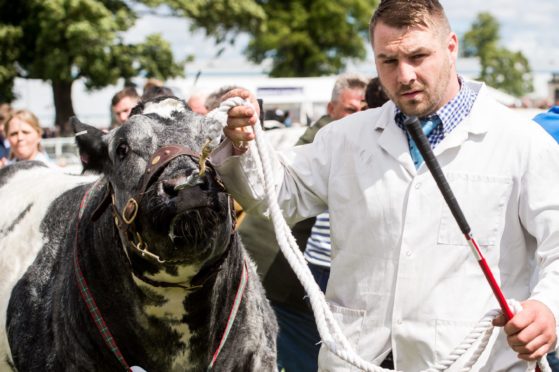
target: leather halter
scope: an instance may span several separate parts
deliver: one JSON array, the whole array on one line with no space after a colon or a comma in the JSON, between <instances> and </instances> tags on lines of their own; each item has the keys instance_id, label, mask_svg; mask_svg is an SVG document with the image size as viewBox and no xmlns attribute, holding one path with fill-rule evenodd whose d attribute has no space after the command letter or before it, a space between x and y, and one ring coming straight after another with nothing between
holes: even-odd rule
<instances>
[{"instance_id":1,"label":"leather halter","mask_svg":"<svg viewBox=\"0 0 559 372\"><path fill-rule=\"evenodd\" d=\"M201 168L200 177L209 169L219 185L224 185L208 159L206 154L199 154L184 146L174 144L159 148L150 158L145 171L139 182L140 187L138 193L129 199L123 208L122 213L117 209L113 190L109 188L108 196L111 198L113 212L115 219L115 223L126 243L136 250L143 256L153 260L160 264L167 263L171 260L163 260L155 254L149 251L149 248L136 228L134 222L138 212L140 203L143 198L148 187L152 184L155 177L169 162L178 157L184 155L195 159ZM102 203L97 209L94 214L94 219L100 215L98 210L108 204L108 200ZM232 233L235 229L235 222L233 218L232 226ZM206 162L210 166L206 168Z\"/></svg>"}]
</instances>

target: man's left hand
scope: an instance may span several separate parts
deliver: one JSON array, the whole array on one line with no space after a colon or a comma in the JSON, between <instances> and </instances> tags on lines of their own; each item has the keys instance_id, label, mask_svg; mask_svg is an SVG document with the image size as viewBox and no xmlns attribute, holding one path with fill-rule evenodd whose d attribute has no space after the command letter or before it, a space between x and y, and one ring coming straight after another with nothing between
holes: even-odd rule
<instances>
[{"instance_id":1,"label":"man's left hand","mask_svg":"<svg viewBox=\"0 0 559 372\"><path fill-rule=\"evenodd\" d=\"M527 361L534 361L543 357L552 350L557 339L556 330L556 321L554 315L547 306L540 302L535 300L528 300L521 303L523 309L507 322L503 314L493 321L493 326L504 326L504 330L507 336L508 343L514 351L518 353L518 358Z\"/></svg>"}]
</instances>

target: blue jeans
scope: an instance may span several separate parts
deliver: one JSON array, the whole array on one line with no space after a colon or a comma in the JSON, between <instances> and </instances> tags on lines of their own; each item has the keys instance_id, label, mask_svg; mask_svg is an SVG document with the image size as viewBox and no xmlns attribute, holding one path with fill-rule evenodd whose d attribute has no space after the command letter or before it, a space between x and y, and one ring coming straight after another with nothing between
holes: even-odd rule
<instances>
[{"instance_id":1,"label":"blue jeans","mask_svg":"<svg viewBox=\"0 0 559 372\"><path fill-rule=\"evenodd\" d=\"M279 303L272 303L279 325L279 332L277 341L278 355L278 368L281 372L282 368L287 372L316 372L318 369L318 355L320 347L320 337L312 311L306 312L295 310ZM309 268L322 291L324 291L328 282L329 272L329 268L325 268L315 265L309 264Z\"/></svg>"},{"instance_id":2,"label":"blue jeans","mask_svg":"<svg viewBox=\"0 0 559 372\"><path fill-rule=\"evenodd\" d=\"M547 359L550 367L551 367L552 372L559 372L559 359L554 352L552 353L550 353L547 355Z\"/></svg>"}]
</instances>

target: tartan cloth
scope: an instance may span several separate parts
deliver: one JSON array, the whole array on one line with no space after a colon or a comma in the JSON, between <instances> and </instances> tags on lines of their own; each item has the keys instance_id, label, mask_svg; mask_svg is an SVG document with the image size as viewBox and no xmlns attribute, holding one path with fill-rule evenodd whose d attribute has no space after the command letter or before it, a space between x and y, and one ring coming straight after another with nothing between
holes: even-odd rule
<instances>
[{"instance_id":1,"label":"tartan cloth","mask_svg":"<svg viewBox=\"0 0 559 372\"><path fill-rule=\"evenodd\" d=\"M89 199L91 192L94 188L101 188L99 180L85 193L80 205L78 216L78 220L75 237L74 262L74 268L78 287L82 298L87 307L92 318L106 344L126 371L131 370L124 358L101 314L99 309L87 284L87 282L81 270L78 255L78 237L79 227L86 204Z\"/></svg>"}]
</instances>

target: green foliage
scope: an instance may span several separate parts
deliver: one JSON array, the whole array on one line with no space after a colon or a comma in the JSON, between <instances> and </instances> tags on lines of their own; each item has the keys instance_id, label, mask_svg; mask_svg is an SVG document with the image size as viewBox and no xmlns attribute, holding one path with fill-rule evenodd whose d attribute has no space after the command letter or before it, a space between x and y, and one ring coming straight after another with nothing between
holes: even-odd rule
<instances>
[{"instance_id":1,"label":"green foliage","mask_svg":"<svg viewBox=\"0 0 559 372\"><path fill-rule=\"evenodd\" d=\"M487 51L484 57L482 69L480 76L480 80L485 81L488 85L507 92L517 97L521 97L527 93L533 91L533 87L531 69L528 61L521 52L512 52L503 48L497 48Z\"/></svg>"},{"instance_id":2,"label":"green foliage","mask_svg":"<svg viewBox=\"0 0 559 372\"><path fill-rule=\"evenodd\" d=\"M22 33L20 28L13 26L0 24L0 102L11 102L14 98L13 89L14 79L17 74L17 69L15 63L19 57L19 50L18 45L20 42L22 37Z\"/></svg>"},{"instance_id":3,"label":"green foliage","mask_svg":"<svg viewBox=\"0 0 559 372\"><path fill-rule=\"evenodd\" d=\"M122 39L122 34L135 24L137 15L130 5L133 1L119 0L30 0L22 1L0 0L0 96L7 101L14 99L12 91L14 78L18 76L49 81L55 86L71 88L71 83L79 78L83 78L88 88L99 88L116 83L119 78L123 77L127 80L140 75L165 79L183 75L183 63L174 60L169 43L164 40L158 35L150 35L144 43L136 44L125 44ZM57 114L56 125L64 123L68 117L59 117L59 112L74 113L69 100L70 107L56 107ZM135 4L144 3L136 0ZM58 94L56 88L53 93Z\"/></svg>"},{"instance_id":4,"label":"green foliage","mask_svg":"<svg viewBox=\"0 0 559 372\"><path fill-rule=\"evenodd\" d=\"M513 52L499 46L499 24L495 18L489 13L483 12L478 15L470 30L464 35L463 44L463 55L467 57L478 57L480 62L481 68L479 80L483 81L490 86L504 91L515 96L520 97L532 91L533 91L533 80L529 63L525 56L520 52Z\"/></svg>"},{"instance_id":5,"label":"green foliage","mask_svg":"<svg viewBox=\"0 0 559 372\"><path fill-rule=\"evenodd\" d=\"M364 59L366 55L365 43L369 20L377 1L357 0L342 0L338 1L322 0L263 0L259 2L268 19L260 31L254 33L246 51L247 57L256 63L260 63L267 59L272 59L271 76L291 77L296 76L318 76L338 73L344 68L348 58Z\"/></svg>"},{"instance_id":6,"label":"green foliage","mask_svg":"<svg viewBox=\"0 0 559 372\"><path fill-rule=\"evenodd\" d=\"M463 46L463 53L465 57L481 56L486 51L491 50L496 48L499 40L499 22L489 13L483 12L478 14L477 18L472 25L470 30L464 35Z\"/></svg>"}]
</instances>

